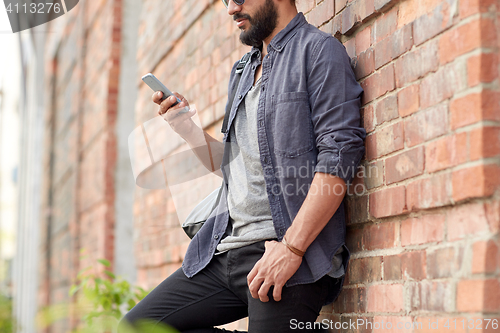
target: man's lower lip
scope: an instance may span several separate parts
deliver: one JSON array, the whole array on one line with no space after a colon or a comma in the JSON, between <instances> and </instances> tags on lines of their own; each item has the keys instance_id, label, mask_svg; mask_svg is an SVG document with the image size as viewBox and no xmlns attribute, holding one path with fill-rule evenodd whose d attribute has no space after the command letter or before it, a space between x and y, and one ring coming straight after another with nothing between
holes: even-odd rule
<instances>
[{"instance_id":1,"label":"man's lower lip","mask_svg":"<svg viewBox=\"0 0 500 333\"><path fill-rule=\"evenodd\" d=\"M244 19L242 20L237 22L237 26L240 27L246 22L246 19Z\"/></svg>"}]
</instances>

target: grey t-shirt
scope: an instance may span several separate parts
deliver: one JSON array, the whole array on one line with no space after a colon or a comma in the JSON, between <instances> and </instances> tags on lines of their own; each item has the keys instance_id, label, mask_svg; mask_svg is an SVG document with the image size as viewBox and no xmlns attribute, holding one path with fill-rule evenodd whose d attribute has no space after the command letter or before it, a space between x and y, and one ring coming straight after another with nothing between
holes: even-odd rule
<instances>
[{"instance_id":1,"label":"grey t-shirt","mask_svg":"<svg viewBox=\"0 0 500 333\"><path fill-rule=\"evenodd\" d=\"M260 78L246 95L244 101L240 105L229 133L230 147L228 182L228 206L232 228L229 235L223 238L217 247L218 252L223 252L248 245L263 240L277 238L272 219L270 207L266 191L264 177L260 159L260 154L257 139L257 110L260 93Z\"/></svg>"}]
</instances>

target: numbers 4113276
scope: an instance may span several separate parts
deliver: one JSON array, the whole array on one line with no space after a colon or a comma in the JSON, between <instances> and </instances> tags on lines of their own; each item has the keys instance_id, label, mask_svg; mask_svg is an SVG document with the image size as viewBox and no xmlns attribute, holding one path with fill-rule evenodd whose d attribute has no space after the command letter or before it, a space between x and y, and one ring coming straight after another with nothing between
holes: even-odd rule
<instances>
[{"instance_id":1,"label":"numbers 4113276","mask_svg":"<svg viewBox=\"0 0 500 333\"><path fill-rule=\"evenodd\" d=\"M48 2L46 3L35 3L25 4L27 3L22 4L16 3L15 5L9 4L6 9L7 13L11 14L12 12L17 13L23 13L28 14L26 13L37 14L47 14L52 12L57 14L61 12L62 8L61 7L61 3L56 3Z\"/></svg>"}]
</instances>

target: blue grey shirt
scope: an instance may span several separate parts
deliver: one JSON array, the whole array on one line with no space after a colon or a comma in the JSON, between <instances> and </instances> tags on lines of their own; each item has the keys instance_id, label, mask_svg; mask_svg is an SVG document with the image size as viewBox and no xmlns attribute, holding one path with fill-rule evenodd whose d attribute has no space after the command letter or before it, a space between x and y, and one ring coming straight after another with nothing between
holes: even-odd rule
<instances>
[{"instance_id":1,"label":"blue grey shirt","mask_svg":"<svg viewBox=\"0 0 500 333\"><path fill-rule=\"evenodd\" d=\"M268 53L261 62L261 50L252 47L250 61L244 69L230 112L228 128L230 128L240 104L253 85L256 67L262 64L261 93L257 109L258 141L260 156L273 222L277 237L280 241L297 214L307 194L315 173L320 172L335 175L350 183L364 154L364 139L367 133L360 125L360 97L363 90L355 79L345 47L335 38L307 23L302 13L298 13L289 24L274 37L268 46ZM339 248L344 246L343 263L345 270L349 259L349 252L344 243L346 231L344 201L307 250L301 265L297 271L287 282L286 286L316 282L332 270L332 259ZM186 276L192 277L204 268L210 261L227 226L229 218L227 200L223 199L190 243L182 267ZM221 170L226 185L228 177L228 149L224 148ZM236 87L236 62L231 72L229 84L229 93ZM343 277L328 297L327 304L337 297L343 282ZM223 185L222 198L227 198L227 186ZM225 133L223 143L227 142L229 133Z\"/></svg>"}]
</instances>

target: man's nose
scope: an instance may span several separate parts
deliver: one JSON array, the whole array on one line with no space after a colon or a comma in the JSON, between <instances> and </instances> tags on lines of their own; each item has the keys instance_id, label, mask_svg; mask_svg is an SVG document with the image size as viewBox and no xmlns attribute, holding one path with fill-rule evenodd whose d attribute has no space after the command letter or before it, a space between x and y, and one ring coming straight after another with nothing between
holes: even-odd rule
<instances>
[{"instance_id":1,"label":"man's nose","mask_svg":"<svg viewBox=\"0 0 500 333\"><path fill-rule=\"evenodd\" d=\"M236 13L241 11L241 5L237 5L234 1L230 0L229 0L228 5L228 9L227 7L228 14L232 16L233 15Z\"/></svg>"}]
</instances>

